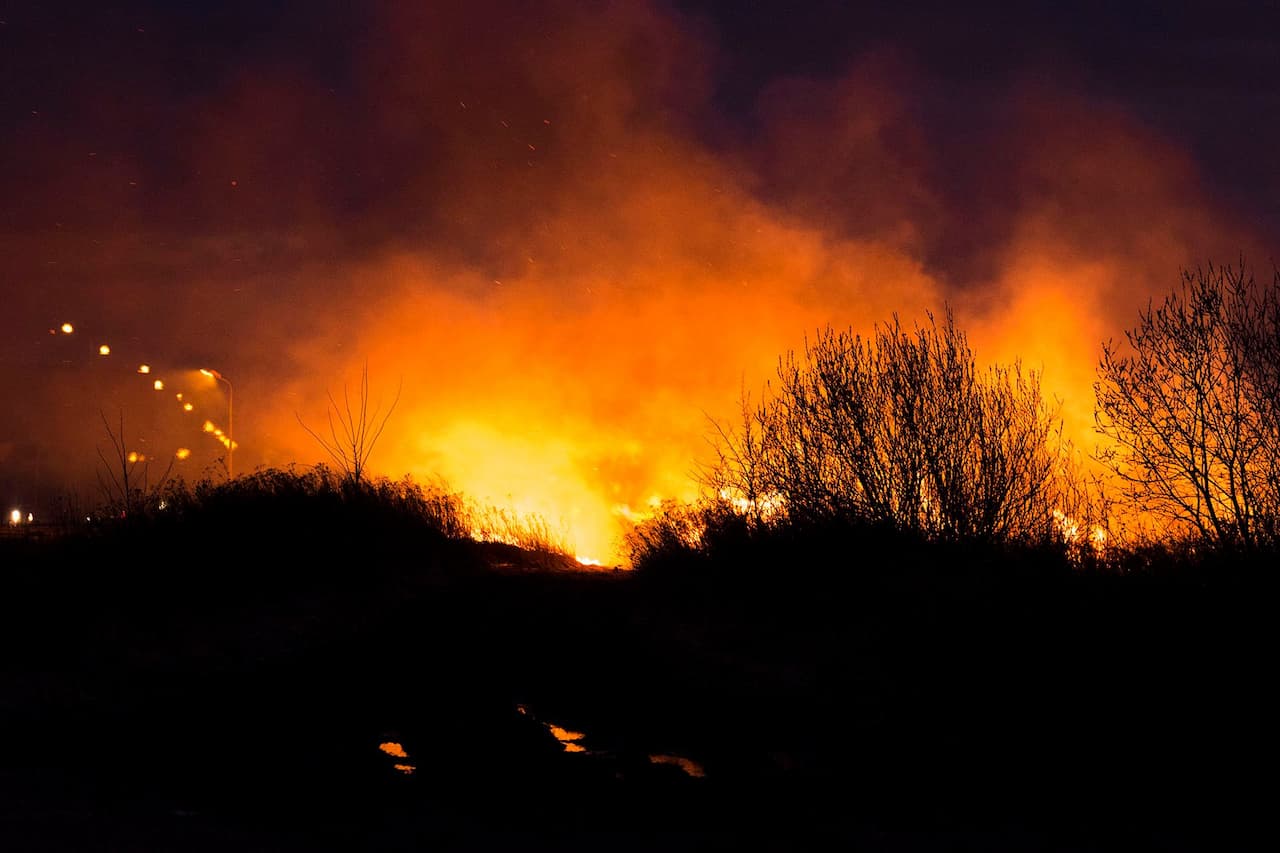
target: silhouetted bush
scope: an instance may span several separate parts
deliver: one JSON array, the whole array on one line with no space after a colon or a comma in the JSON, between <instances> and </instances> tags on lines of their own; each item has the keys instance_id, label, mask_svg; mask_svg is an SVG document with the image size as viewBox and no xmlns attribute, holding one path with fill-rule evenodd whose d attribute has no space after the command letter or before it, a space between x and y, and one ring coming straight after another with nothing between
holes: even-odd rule
<instances>
[{"instance_id":1,"label":"silhouetted bush","mask_svg":"<svg viewBox=\"0 0 1280 853\"><path fill-rule=\"evenodd\" d=\"M751 408L746 400L741 430L721 429L720 458L709 479L721 492L744 499L755 513L778 514L800 525L832 519L854 519L937 538L994 540L1043 537L1053 530L1052 482L1058 455L1059 424L1041 397L1038 375L1016 365L979 369L965 337L949 312L940 326L930 314L929 324L907 333L897 320L878 328L870 339L828 328L798 356L791 352L779 362L777 385L768 387L762 402Z\"/></svg>"},{"instance_id":2,"label":"silhouetted bush","mask_svg":"<svg viewBox=\"0 0 1280 853\"><path fill-rule=\"evenodd\" d=\"M1106 490L1061 435L1061 422L1041 396L1038 375L1016 365L979 368L965 337L949 312L943 320L906 332L896 318L868 339L827 328L799 355L791 352L780 360L776 384L770 382L759 404L744 396L740 422L735 428L716 423L713 437L718 459L702 473L703 497L690 504L669 502L629 532L626 542L632 567L649 576L775 575L813 569L876 576L910 567L919 574L941 570L977 576L1079 569L1114 571L1113 546L1124 547L1124 528L1112 528L1112 508Z\"/></svg>"}]
</instances>

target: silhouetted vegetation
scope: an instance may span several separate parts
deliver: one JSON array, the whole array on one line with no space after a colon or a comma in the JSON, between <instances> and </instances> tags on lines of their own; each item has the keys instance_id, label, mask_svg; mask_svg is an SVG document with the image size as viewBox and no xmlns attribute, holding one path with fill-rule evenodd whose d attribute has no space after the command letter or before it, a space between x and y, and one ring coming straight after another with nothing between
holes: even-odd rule
<instances>
[{"instance_id":1,"label":"silhouetted vegetation","mask_svg":"<svg viewBox=\"0 0 1280 853\"><path fill-rule=\"evenodd\" d=\"M1117 444L1104 457L1124 485L1133 511L1152 513L1162 535L1194 537L1204 545L1235 550L1274 549L1280 542L1280 305L1280 270L1267 287L1258 284L1243 262L1238 266L1185 271L1179 288L1140 314L1137 326L1125 332L1127 347L1105 345L1096 385L1098 430Z\"/></svg>"},{"instance_id":2,"label":"silhouetted vegetation","mask_svg":"<svg viewBox=\"0 0 1280 853\"><path fill-rule=\"evenodd\" d=\"M707 477L716 493L744 500L747 513L760 520L773 514L802 525L849 519L946 540L993 540L1042 538L1053 531L1053 485L1060 427L1041 395L1038 376L1016 365L979 368L964 336L948 312L940 326L931 315L928 325L905 331L896 317L868 338L827 328L799 355L789 352L779 363L776 385L766 387L764 399L754 407L744 399L741 427L720 429L719 460Z\"/></svg>"},{"instance_id":3,"label":"silhouetted vegetation","mask_svg":"<svg viewBox=\"0 0 1280 853\"><path fill-rule=\"evenodd\" d=\"M311 429L297 416L300 425L322 447L345 476L357 482L364 478L368 462L377 443L400 398L400 388L385 412L381 412L380 402L370 411L368 366L367 361L362 369L357 402L353 408L349 389L344 385L342 406L333 398L332 393L328 394L329 406L327 411L328 437Z\"/></svg>"},{"instance_id":4,"label":"silhouetted vegetation","mask_svg":"<svg viewBox=\"0 0 1280 853\"><path fill-rule=\"evenodd\" d=\"M695 555L714 559L739 550L746 555L772 541L815 554L824 548L862 547L853 543L947 543L986 553L1034 550L1082 565L1094 563L1110 509L1102 486L1084 473L1070 445L1062 440L1060 420L1041 394L1038 375L1015 364L979 368L965 336L949 311L940 323L930 316L928 325L906 331L896 317L867 337L826 328L800 354L786 353L759 403L743 397L741 421L735 426L715 423L713 441L718 458L703 474L704 497L690 507L670 503L627 535L632 563L641 570L685 562Z\"/></svg>"},{"instance_id":5,"label":"silhouetted vegetation","mask_svg":"<svg viewBox=\"0 0 1280 853\"><path fill-rule=\"evenodd\" d=\"M239 848L277 838L271 849L386 849L448 833L508 840L529 830L620 834L657 833L652 844L718 849L769 840L807 848L881 838L882 831L996 831L1010 852L1038 844L1034 833L1078 834L1082 850L1129 850L1148 843L1152 828L1177 838L1176 850L1223 850L1223 825L1243 826L1258 804L1234 765L1258 732L1269 593L1255 581L1233 587L1213 563L1181 574L1198 556L1164 550L1129 575L1080 571L1057 545L946 538L848 519L793 525L755 524L728 500L693 508L675 505L646 528L642 572L551 572L542 557L511 544L475 542L464 500L447 489L351 477L322 468L262 471L225 483L176 484L129 518L105 518L56 540L1 540L7 594L0 605L2 792L83 816L53 828L32 817L8 822L43 837L135 838L164 825L192 850L196 832L229 832ZM586 734L587 755L569 755L518 706ZM647 758L669 752L690 757L707 771L697 780ZM387 739L403 744L416 771L404 776L376 748ZM52 787L29 788L32 766Z\"/></svg>"},{"instance_id":6,"label":"silhouetted vegetation","mask_svg":"<svg viewBox=\"0 0 1280 853\"><path fill-rule=\"evenodd\" d=\"M162 474L154 480L150 477L150 460L128 449L123 412L119 413L118 425L114 428L107 419L105 413L99 412L104 429L111 444L111 454L105 453L101 447L96 448L100 463L98 482L103 501L99 510L113 516L127 517L142 509L170 480L173 464L171 459Z\"/></svg>"}]
</instances>

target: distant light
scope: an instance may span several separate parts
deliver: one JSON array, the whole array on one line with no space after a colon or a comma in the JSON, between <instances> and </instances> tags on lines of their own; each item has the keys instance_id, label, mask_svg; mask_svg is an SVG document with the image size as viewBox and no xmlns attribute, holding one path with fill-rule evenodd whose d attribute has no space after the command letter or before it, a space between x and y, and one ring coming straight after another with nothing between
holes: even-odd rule
<instances>
[{"instance_id":1,"label":"distant light","mask_svg":"<svg viewBox=\"0 0 1280 853\"><path fill-rule=\"evenodd\" d=\"M109 355L111 351L109 346L106 344L101 344L98 350L100 356L105 356Z\"/></svg>"},{"instance_id":2,"label":"distant light","mask_svg":"<svg viewBox=\"0 0 1280 853\"><path fill-rule=\"evenodd\" d=\"M9 521L11 526L16 526L21 523L22 517L22 512L18 509L13 509L9 516Z\"/></svg>"},{"instance_id":3,"label":"distant light","mask_svg":"<svg viewBox=\"0 0 1280 853\"><path fill-rule=\"evenodd\" d=\"M187 448L178 448L175 454L176 458L180 460L184 460L190 457L191 453L191 450Z\"/></svg>"},{"instance_id":4,"label":"distant light","mask_svg":"<svg viewBox=\"0 0 1280 853\"><path fill-rule=\"evenodd\" d=\"M193 404L189 402L183 404L183 410L189 412L193 410L194 408Z\"/></svg>"},{"instance_id":5,"label":"distant light","mask_svg":"<svg viewBox=\"0 0 1280 853\"><path fill-rule=\"evenodd\" d=\"M162 380L158 379L154 381L153 386L155 390L160 391L164 389L164 384Z\"/></svg>"},{"instance_id":6,"label":"distant light","mask_svg":"<svg viewBox=\"0 0 1280 853\"><path fill-rule=\"evenodd\" d=\"M28 523L32 523L34 521L34 517L32 512L28 512L27 517L27 521Z\"/></svg>"},{"instance_id":7,"label":"distant light","mask_svg":"<svg viewBox=\"0 0 1280 853\"><path fill-rule=\"evenodd\" d=\"M141 364L136 371L140 374L150 374L151 370L150 366L146 364Z\"/></svg>"},{"instance_id":8,"label":"distant light","mask_svg":"<svg viewBox=\"0 0 1280 853\"><path fill-rule=\"evenodd\" d=\"M179 391L176 395L176 399L180 401L183 399L183 393Z\"/></svg>"},{"instance_id":9,"label":"distant light","mask_svg":"<svg viewBox=\"0 0 1280 853\"><path fill-rule=\"evenodd\" d=\"M215 376L214 372L209 369L201 368L199 372L209 378L214 378Z\"/></svg>"},{"instance_id":10,"label":"distant light","mask_svg":"<svg viewBox=\"0 0 1280 853\"><path fill-rule=\"evenodd\" d=\"M162 511L167 509L167 501L162 499L158 503L158 509Z\"/></svg>"},{"instance_id":11,"label":"distant light","mask_svg":"<svg viewBox=\"0 0 1280 853\"><path fill-rule=\"evenodd\" d=\"M210 420L206 420L202 427L203 431L209 433L213 433L217 428Z\"/></svg>"},{"instance_id":12,"label":"distant light","mask_svg":"<svg viewBox=\"0 0 1280 853\"><path fill-rule=\"evenodd\" d=\"M67 322L62 324L60 328L63 333L68 335L74 333L74 328L71 323Z\"/></svg>"},{"instance_id":13,"label":"distant light","mask_svg":"<svg viewBox=\"0 0 1280 853\"><path fill-rule=\"evenodd\" d=\"M134 463L146 461L146 456L135 451L131 451L127 457L127 462Z\"/></svg>"}]
</instances>

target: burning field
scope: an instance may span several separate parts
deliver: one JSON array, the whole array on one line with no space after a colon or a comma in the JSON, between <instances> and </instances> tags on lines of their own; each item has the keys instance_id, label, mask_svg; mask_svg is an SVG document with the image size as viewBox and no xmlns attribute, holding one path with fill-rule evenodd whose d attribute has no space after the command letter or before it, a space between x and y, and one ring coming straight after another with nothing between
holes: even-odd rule
<instances>
[{"instance_id":1,"label":"burning field","mask_svg":"<svg viewBox=\"0 0 1280 853\"><path fill-rule=\"evenodd\" d=\"M1263 263L1275 235L1149 104L1108 96L1059 57L1004 56L995 77L946 76L928 50L885 33L819 68L789 67L742 82L743 61L707 11L655 2L518 4L485 0L446 10L416 3L322 4L306 16L231 7L199 36L181 14L142 7L68 20L10 15L6 28L46 34L14 55L38 68L10 96L0 175L10 203L0 226L6 260L0 467L4 498L45 513L67 494L94 495L106 420L138 451L189 480L225 472L233 440L235 472L328 460L316 436L368 366L370 411L391 412L369 463L376 474L445 483L479 502L541 519L585 561L620 563L622 534L663 500L696 497L711 422L735 417L743 394L758 394L782 355L826 324L865 333L898 313L907 323L951 306L981 361L1016 361L1042 372L1046 394L1060 399L1067 435L1084 451L1093 447L1093 380L1102 342L1115 337L1188 266L1243 256Z\"/></svg>"}]
</instances>

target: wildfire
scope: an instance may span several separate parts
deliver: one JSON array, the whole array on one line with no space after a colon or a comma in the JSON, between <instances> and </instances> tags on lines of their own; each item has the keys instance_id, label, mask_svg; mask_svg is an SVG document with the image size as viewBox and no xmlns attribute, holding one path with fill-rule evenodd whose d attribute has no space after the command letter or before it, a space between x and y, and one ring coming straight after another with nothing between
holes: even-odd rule
<instances>
[{"instance_id":1,"label":"wildfire","mask_svg":"<svg viewBox=\"0 0 1280 853\"><path fill-rule=\"evenodd\" d=\"M387 741L379 744L379 750L392 758L409 759L408 754L400 743ZM416 770L416 766L406 761L401 762L397 762L392 765L395 770L406 775L412 775Z\"/></svg>"},{"instance_id":2,"label":"wildfire","mask_svg":"<svg viewBox=\"0 0 1280 853\"><path fill-rule=\"evenodd\" d=\"M1065 542L1072 544L1079 544L1083 539L1095 552L1100 553L1106 548L1107 538L1106 530L1098 525L1091 525L1086 532L1081 523L1056 508L1052 513L1053 517L1059 528L1059 532Z\"/></svg>"},{"instance_id":3,"label":"wildfire","mask_svg":"<svg viewBox=\"0 0 1280 853\"><path fill-rule=\"evenodd\" d=\"M325 461L298 423L325 424L326 391L365 359L390 386L403 378L404 398L380 441L369 472L433 480L549 534L586 567L624 564L623 535L668 500L691 501L700 495L691 474L708 456L708 419L733 422L742 390L759 390L785 354L826 323L865 332L899 312L907 323L951 302L982 363L1022 361L1042 374L1044 398L1061 401L1066 435L1087 452L1093 448L1092 385L1099 342L1117 334L1149 295L1163 291L1187 256L1260 243L1206 197L1193 157L1133 115L1060 90L1011 87L992 96L991 154L968 156L921 119L934 99L898 61L870 55L817 79L787 80L760 92L758 132L727 153L689 130L684 118L711 109L710 46L649 4L613 4L608 27L569 13L534 39L495 23L484 75L453 72L469 64L444 62L467 15L434 15L424 28L409 4L386 4L372 80L414 81L413 90L350 92L368 122L334 122L335 133L317 140L310 83L264 69L267 85L215 92L223 116L205 146L175 146L178 175L232 174L244 204L261 205L262 233L229 240L243 223L217 220L223 208L186 186L169 200L208 217L186 257L281 257L281 269L220 263L147 278L146 269L121 271L117 296L73 312L87 318L118 305L160 305L152 297L183 281L179 310L155 326L173 339L233 328L246 334L195 342L191 350L222 357L233 339L247 405L235 433L262 450L243 464ZM721 495L739 510L767 517L784 510L778 496ZM1062 536L1102 544L1106 534L1063 517ZM322 245L335 251L314 267L280 247ZM231 413L191 386L181 410ZM394 175L401 180L344 187L342 175ZM104 259L130 256L103 226ZM36 330L73 334L49 309ZM301 145L309 158L273 165L268 158ZM227 449L237 445L207 419L201 428ZM521 534L477 528L476 535L519 542ZM140 351L161 365L177 348ZM365 242L330 241L335 228ZM117 348L126 375L135 356ZM305 175L333 177L308 188Z\"/></svg>"}]
</instances>

